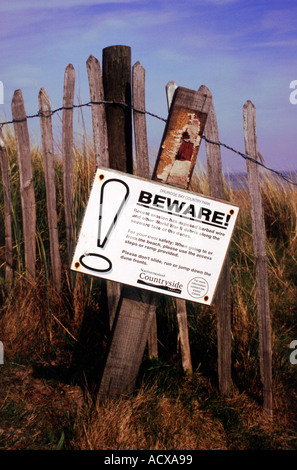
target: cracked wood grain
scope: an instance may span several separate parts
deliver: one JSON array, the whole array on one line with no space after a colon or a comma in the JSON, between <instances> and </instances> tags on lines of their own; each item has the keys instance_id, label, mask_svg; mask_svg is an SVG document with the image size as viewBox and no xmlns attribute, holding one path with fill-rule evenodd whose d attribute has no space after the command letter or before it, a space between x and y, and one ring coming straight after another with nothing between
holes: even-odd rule
<instances>
[{"instance_id":1,"label":"cracked wood grain","mask_svg":"<svg viewBox=\"0 0 297 470\"><path fill-rule=\"evenodd\" d=\"M257 164L248 160L247 165L249 191L251 203L251 210L253 237L253 244L256 267L256 279L257 305L259 332L259 350L261 378L263 386L263 406L264 412L270 419L273 415L272 392L272 361L271 328L269 298L266 244L266 234L261 191L259 175L259 169ZM256 129L256 109L252 102L248 100L243 107L244 137L246 154L257 160L258 155Z\"/></svg>"},{"instance_id":2,"label":"cracked wood grain","mask_svg":"<svg viewBox=\"0 0 297 470\"><path fill-rule=\"evenodd\" d=\"M36 275L36 245L35 241L36 219L36 207L32 171L30 144L30 140L22 91L17 89L14 93L11 105L13 120L22 122L14 122L14 128L17 146L17 150L20 175L20 189L23 224L23 231L25 254L25 266L27 279L34 280Z\"/></svg>"}]
</instances>

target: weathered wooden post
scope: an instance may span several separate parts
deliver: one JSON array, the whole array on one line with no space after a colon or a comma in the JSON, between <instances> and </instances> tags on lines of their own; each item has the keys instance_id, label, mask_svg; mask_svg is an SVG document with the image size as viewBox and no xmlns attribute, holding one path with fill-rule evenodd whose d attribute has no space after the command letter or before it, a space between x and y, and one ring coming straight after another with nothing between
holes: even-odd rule
<instances>
[{"instance_id":1,"label":"weathered wooden post","mask_svg":"<svg viewBox=\"0 0 297 470\"><path fill-rule=\"evenodd\" d=\"M250 199L251 201L251 211L253 235L253 243L256 268L256 285L258 309L260 364L261 377L263 385L264 412L270 419L273 415L272 394L272 358L271 333L268 281L266 249L266 234L258 167L257 163L247 159L247 167ZM243 106L244 136L246 154L257 161L258 155L256 129L256 109L252 102L248 100Z\"/></svg>"},{"instance_id":2,"label":"weathered wooden post","mask_svg":"<svg viewBox=\"0 0 297 470\"><path fill-rule=\"evenodd\" d=\"M108 139L105 105L106 104L92 104L91 107L92 113L93 135L96 166L109 167L109 162ZM98 60L91 54L86 62L89 84L91 102L95 103L96 102L104 101L104 95L103 82L100 64Z\"/></svg>"},{"instance_id":3,"label":"weathered wooden post","mask_svg":"<svg viewBox=\"0 0 297 470\"><path fill-rule=\"evenodd\" d=\"M39 102L40 120L43 153L44 157L44 165L46 189L47 212L49 232L51 267L53 281L56 291L60 292L62 287L61 276L61 259L59 249L59 243L57 217L56 198L55 170L54 165L54 150L52 130L52 125L50 103L48 95L45 89L41 88L38 97Z\"/></svg>"},{"instance_id":4,"label":"weathered wooden post","mask_svg":"<svg viewBox=\"0 0 297 470\"><path fill-rule=\"evenodd\" d=\"M92 115L93 133L95 157L96 161L96 166L110 167L107 123L106 112L106 104L93 104L105 100L103 80L100 63L97 58L91 55L88 59L86 64L87 66L90 94L90 98L93 103L92 105ZM120 295L121 285L112 281L106 281L105 287L106 291L108 307L109 322L110 330L112 327L118 302ZM124 141L121 145L125 145Z\"/></svg>"},{"instance_id":5,"label":"weathered wooden post","mask_svg":"<svg viewBox=\"0 0 297 470\"><path fill-rule=\"evenodd\" d=\"M149 160L148 145L145 110L145 70L139 62L137 62L133 65L132 72L132 81L133 109L134 136L135 140L136 166L138 176L149 179ZM148 353L150 357L158 358L157 323L156 312L154 312L149 335L148 338Z\"/></svg>"},{"instance_id":6,"label":"weathered wooden post","mask_svg":"<svg viewBox=\"0 0 297 470\"><path fill-rule=\"evenodd\" d=\"M123 103L123 106L113 104L109 105L105 105L105 113L107 133L108 161L108 167L129 173L133 173L132 135L131 82L131 48L128 46L111 46L103 49L102 60L102 66L104 97L105 101ZM110 281L106 283L108 305L110 324L110 328L112 328L121 292L121 284ZM104 161L100 164L104 167ZM105 136L103 141L105 143Z\"/></svg>"},{"instance_id":7,"label":"weathered wooden post","mask_svg":"<svg viewBox=\"0 0 297 470\"><path fill-rule=\"evenodd\" d=\"M124 286L121 297L106 362L101 381L98 396L99 402L108 397L130 392L134 388L143 356L152 319L157 303L158 297L147 291ZM196 160L209 108L209 98L201 92L197 92L180 87L176 91L174 97L154 170L153 179L160 182L167 183L183 188L188 188Z\"/></svg>"},{"instance_id":8,"label":"weathered wooden post","mask_svg":"<svg viewBox=\"0 0 297 470\"><path fill-rule=\"evenodd\" d=\"M230 281L229 260L227 255L222 271L217 290L214 306L216 312L217 320L218 361L218 370L219 388L221 392L226 393L230 390L232 384L231 371L231 308ZM211 92L205 85L199 89L209 96L210 103L210 107L204 133L207 159L208 179L210 192L210 196L220 199L224 199L224 186L221 159L220 146L211 142L219 142L219 136L216 115Z\"/></svg>"},{"instance_id":9,"label":"weathered wooden post","mask_svg":"<svg viewBox=\"0 0 297 470\"><path fill-rule=\"evenodd\" d=\"M132 71L133 109L134 107L133 114L134 130L137 176L149 179L149 161L148 146L145 111L145 70L139 62L138 62L133 65Z\"/></svg>"},{"instance_id":10,"label":"weathered wooden post","mask_svg":"<svg viewBox=\"0 0 297 470\"><path fill-rule=\"evenodd\" d=\"M36 209L32 170L30 145L30 141L25 108L22 91L17 89L14 93L11 106L12 110L12 114L14 121L14 127L16 139L20 176L20 187L23 223L23 230L25 250L25 265L27 278L31 280L35 280L36 272L36 244L35 240L36 220Z\"/></svg>"},{"instance_id":11,"label":"weathered wooden post","mask_svg":"<svg viewBox=\"0 0 297 470\"><path fill-rule=\"evenodd\" d=\"M63 162L63 186L64 202L65 218L68 253L70 259L73 253L74 233L74 179L74 162L73 139L73 111L75 82L75 70L72 64L69 64L65 70L64 80L63 101L62 134Z\"/></svg>"},{"instance_id":12,"label":"weathered wooden post","mask_svg":"<svg viewBox=\"0 0 297 470\"><path fill-rule=\"evenodd\" d=\"M188 327L187 314L186 301L181 299L176 299L177 318L179 334L179 341L181 353L181 357L183 368L186 371L191 374L193 373L192 363L189 338ZM167 98L168 110L169 112L171 106L175 91L179 86L173 81L167 83L166 88L166 94Z\"/></svg>"},{"instance_id":13,"label":"weathered wooden post","mask_svg":"<svg viewBox=\"0 0 297 470\"><path fill-rule=\"evenodd\" d=\"M5 253L6 259L5 276L6 288L9 289L13 278L13 252L12 229L12 211L11 194L8 162L6 149L1 127L0 130L0 166L2 174L3 187L4 207L4 215L5 237Z\"/></svg>"},{"instance_id":14,"label":"weathered wooden post","mask_svg":"<svg viewBox=\"0 0 297 470\"><path fill-rule=\"evenodd\" d=\"M131 48L127 46L111 46L103 49L102 69L103 73L103 83L105 100L124 104L124 106L112 104L106 106L106 114L108 134L109 162L110 168L129 173L133 173L132 138L132 121L131 98Z\"/></svg>"}]
</instances>

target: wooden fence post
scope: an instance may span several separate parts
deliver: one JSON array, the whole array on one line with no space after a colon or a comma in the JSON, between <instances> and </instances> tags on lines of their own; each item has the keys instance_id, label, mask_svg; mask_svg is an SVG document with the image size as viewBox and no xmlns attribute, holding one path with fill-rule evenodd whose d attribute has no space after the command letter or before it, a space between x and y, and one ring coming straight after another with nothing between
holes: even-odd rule
<instances>
[{"instance_id":1,"label":"wooden fence post","mask_svg":"<svg viewBox=\"0 0 297 470\"><path fill-rule=\"evenodd\" d=\"M131 48L127 46L111 46L103 49L103 63L102 61L104 94L106 101L114 101L119 103L123 103L127 106L114 105L106 105L106 114L108 134L109 162L110 169L122 171L132 174L133 170L132 141L132 122L131 99Z\"/></svg>"},{"instance_id":2,"label":"wooden fence post","mask_svg":"<svg viewBox=\"0 0 297 470\"><path fill-rule=\"evenodd\" d=\"M121 297L105 366L102 377L98 394L98 400L102 401L109 396L117 396L123 393L128 393L134 388L147 341L153 315L159 297L147 291L124 286ZM177 88L164 133L153 176L156 181L168 182L179 187L188 188L198 152L208 112L208 98L201 93L183 88ZM183 130L187 128L192 137L193 149L190 160L188 154L186 159L180 149L182 142ZM179 133L177 138L177 129Z\"/></svg>"},{"instance_id":3,"label":"wooden fence post","mask_svg":"<svg viewBox=\"0 0 297 470\"><path fill-rule=\"evenodd\" d=\"M133 97L133 107L143 112L143 113L133 110L134 133L137 170L137 175L144 178L149 178L149 160L148 147L146 123L145 110L145 70L139 62L138 62L133 65L132 71Z\"/></svg>"},{"instance_id":4,"label":"wooden fence post","mask_svg":"<svg viewBox=\"0 0 297 470\"><path fill-rule=\"evenodd\" d=\"M96 163L96 167L101 166L108 168L109 166L109 161L108 138L106 117L105 104L91 104L93 129L94 147ZM90 55L86 63L87 69L91 102L97 102L104 101L104 95L103 82L100 63L93 55Z\"/></svg>"},{"instance_id":5,"label":"wooden fence post","mask_svg":"<svg viewBox=\"0 0 297 470\"><path fill-rule=\"evenodd\" d=\"M149 179L149 159L147 135L145 111L145 70L139 62L137 62L133 65L132 72L133 107L134 136L135 143L137 175L141 177ZM148 353L150 357L158 358L158 352L157 325L156 311L154 311L150 330L148 338ZM136 109L144 112L142 113L134 110Z\"/></svg>"},{"instance_id":6,"label":"wooden fence post","mask_svg":"<svg viewBox=\"0 0 297 470\"><path fill-rule=\"evenodd\" d=\"M217 320L218 361L218 368L219 388L221 392L226 393L230 390L232 384L231 371L231 308L230 285L230 279L229 260L227 254L219 281L215 298L214 307L216 312ZM210 106L208 117L204 130L207 160L208 178L210 192L210 196L220 199L224 199L224 187L220 147L207 141L207 139L215 142L219 142L219 136L216 115L211 91L205 86L198 88L209 96Z\"/></svg>"},{"instance_id":7,"label":"wooden fence post","mask_svg":"<svg viewBox=\"0 0 297 470\"><path fill-rule=\"evenodd\" d=\"M186 301L182 299L175 299L177 311L177 318L179 334L179 339L183 369L190 374L194 373L193 372L191 356L190 347L188 328L187 315ZM167 98L168 110L169 112L171 106L175 91L177 88L177 84L173 81L167 83L166 88L166 94Z\"/></svg>"},{"instance_id":8,"label":"wooden fence post","mask_svg":"<svg viewBox=\"0 0 297 470\"><path fill-rule=\"evenodd\" d=\"M25 251L25 261L26 275L29 280L34 280L36 275L36 243L35 239L36 221L36 208L34 191L31 160L30 141L23 97L21 89L14 92L11 106L15 132L17 147L20 176L20 189L22 210L23 222L23 231Z\"/></svg>"},{"instance_id":9,"label":"wooden fence post","mask_svg":"<svg viewBox=\"0 0 297 470\"><path fill-rule=\"evenodd\" d=\"M41 88L38 95L40 116L40 120L42 144L44 159L44 165L46 189L47 212L49 232L51 266L51 268L54 286L58 293L61 291L61 261L59 249L59 242L57 221L56 198L55 170L54 165L54 150L52 130L51 109L48 95L45 89Z\"/></svg>"},{"instance_id":10,"label":"wooden fence post","mask_svg":"<svg viewBox=\"0 0 297 470\"><path fill-rule=\"evenodd\" d=\"M110 165L109 157L108 136L106 113L106 105L92 104L92 118L93 130L94 146L96 162L96 166L102 166L108 168ZM96 102L105 101L103 84L103 80L100 63L94 56L90 55L86 63L87 68L91 101ZM121 290L121 285L112 281L106 281L106 292L107 298L110 330L112 327Z\"/></svg>"},{"instance_id":11,"label":"wooden fence post","mask_svg":"<svg viewBox=\"0 0 297 470\"><path fill-rule=\"evenodd\" d=\"M132 135L131 84L131 48L127 46L111 46L103 49L102 60L102 65L104 96L105 101L113 101L125 104L126 106L114 105L105 105L106 121L107 125L109 162L108 166L112 169L122 171L129 173L133 173ZM112 328L121 292L122 285L109 280L106 284L110 326Z\"/></svg>"},{"instance_id":12,"label":"wooden fence post","mask_svg":"<svg viewBox=\"0 0 297 470\"><path fill-rule=\"evenodd\" d=\"M13 253L12 230L12 211L11 194L8 162L6 149L1 127L0 129L0 164L2 175L3 188L4 206L4 216L5 238L5 258L6 262L5 275L6 288L9 289L13 280Z\"/></svg>"},{"instance_id":13,"label":"wooden fence post","mask_svg":"<svg viewBox=\"0 0 297 470\"><path fill-rule=\"evenodd\" d=\"M272 394L272 358L271 333L269 301L268 278L266 256L266 234L258 167L257 163L247 160L247 166L249 190L251 205L251 211L253 235L253 243L256 268L256 283L258 314L259 336L260 369L263 386L264 412L270 419L273 415ZM258 156L256 129L256 109L252 102L248 100L243 107L244 134L245 148L246 154L257 160Z\"/></svg>"},{"instance_id":14,"label":"wooden fence post","mask_svg":"<svg viewBox=\"0 0 297 470\"><path fill-rule=\"evenodd\" d=\"M181 358L184 371L188 372L190 374L194 373L193 372L191 356L188 328L187 314L186 301L182 299L176 299L177 314L177 318L179 334L179 339L181 354Z\"/></svg>"},{"instance_id":15,"label":"wooden fence post","mask_svg":"<svg viewBox=\"0 0 297 470\"><path fill-rule=\"evenodd\" d=\"M69 64L65 70L64 80L63 101L62 134L63 162L63 185L64 205L67 243L69 260L72 258L74 245L74 202L73 198L74 194L74 163L73 140L73 108L74 100L75 78L75 70L72 64Z\"/></svg>"}]
</instances>

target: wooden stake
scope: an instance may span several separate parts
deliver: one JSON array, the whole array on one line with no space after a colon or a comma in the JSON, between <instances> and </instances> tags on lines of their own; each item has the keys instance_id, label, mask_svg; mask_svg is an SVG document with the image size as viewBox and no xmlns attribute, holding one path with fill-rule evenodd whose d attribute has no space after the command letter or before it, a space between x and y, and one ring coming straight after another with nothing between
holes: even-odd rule
<instances>
[{"instance_id":1,"label":"wooden stake","mask_svg":"<svg viewBox=\"0 0 297 470\"><path fill-rule=\"evenodd\" d=\"M184 371L191 375L193 374L190 346L188 329L187 314L186 301L182 299L176 299L177 314L177 318L179 334L179 339L181 354L182 364Z\"/></svg>"},{"instance_id":2,"label":"wooden stake","mask_svg":"<svg viewBox=\"0 0 297 470\"><path fill-rule=\"evenodd\" d=\"M36 244L35 240L36 220L36 209L32 170L31 160L30 141L23 97L21 89L14 92L11 106L12 110L12 114L14 121L14 127L16 139L20 174L20 189L22 210L23 222L23 231L25 251L25 265L27 278L31 280L35 280L36 270Z\"/></svg>"},{"instance_id":3,"label":"wooden stake","mask_svg":"<svg viewBox=\"0 0 297 470\"><path fill-rule=\"evenodd\" d=\"M187 314L186 301L182 299L175 299L177 311L177 315L178 329L179 333L178 338L181 350L181 355L182 363L184 371L188 372L189 374L193 374L192 362L191 358L190 345L188 329ZM166 94L167 98L168 110L169 112L171 106L175 91L178 88L176 83L173 80L166 85Z\"/></svg>"},{"instance_id":4,"label":"wooden stake","mask_svg":"<svg viewBox=\"0 0 297 470\"><path fill-rule=\"evenodd\" d=\"M139 110L144 112L146 108L145 105L145 70L139 62L136 62L132 69L132 76L133 110L134 133L136 157L137 175L144 178L149 178L149 158L147 134L146 123L146 118L145 114L138 111ZM150 357L157 358L158 354L157 324L156 311L154 311L150 330L148 338L148 354Z\"/></svg>"},{"instance_id":5,"label":"wooden stake","mask_svg":"<svg viewBox=\"0 0 297 470\"><path fill-rule=\"evenodd\" d=\"M41 88L38 96L39 104L41 133L42 139L42 144L44 160L46 191L47 211L49 234L50 248L51 268L53 281L56 291L60 292L62 287L61 278L61 259L59 249L59 243L57 217L56 200L55 167L54 169L54 148L52 130L52 122L50 112L51 110L49 98L47 92L44 88Z\"/></svg>"},{"instance_id":6,"label":"wooden stake","mask_svg":"<svg viewBox=\"0 0 297 470\"><path fill-rule=\"evenodd\" d=\"M144 178L149 178L149 162L148 147L146 123L146 115L134 110L133 112L134 130L135 145L137 168L137 175ZM145 70L138 61L132 68L133 98L133 108L145 112Z\"/></svg>"},{"instance_id":7,"label":"wooden stake","mask_svg":"<svg viewBox=\"0 0 297 470\"><path fill-rule=\"evenodd\" d=\"M3 188L4 206L4 217L5 239L5 255L6 261L5 276L6 288L9 289L13 280L13 253L12 230L12 212L11 193L8 162L6 149L2 131L0 127L0 164L2 175Z\"/></svg>"},{"instance_id":8,"label":"wooden stake","mask_svg":"<svg viewBox=\"0 0 297 470\"><path fill-rule=\"evenodd\" d=\"M253 235L253 242L256 270L257 301L258 305L259 343L260 365L261 377L263 385L264 412L270 419L273 415L272 394L272 358L271 335L269 300L268 279L266 256L266 234L258 167L257 163L247 160L247 166L249 190L251 203L251 211ZM246 154L257 160L258 156L256 129L256 109L251 101L247 101L243 107L244 134L245 148Z\"/></svg>"},{"instance_id":9,"label":"wooden stake","mask_svg":"<svg viewBox=\"0 0 297 470\"><path fill-rule=\"evenodd\" d=\"M229 259L227 255L223 266L217 289L214 306L216 312L217 320L218 361L218 370L219 388L221 392L226 393L230 391L232 385L231 370L231 307L230 280ZM217 142L219 142L219 136L216 115L211 92L205 85L198 89L209 97L210 105L209 113L205 127L204 134L206 138L206 148L209 188L210 188L210 196L220 199L224 199L224 186L221 159L221 154L219 145L209 143L207 139Z\"/></svg>"},{"instance_id":10,"label":"wooden stake","mask_svg":"<svg viewBox=\"0 0 297 470\"><path fill-rule=\"evenodd\" d=\"M69 259L72 258L74 245L74 202L73 198L74 194L74 163L73 140L73 108L74 100L75 78L75 70L72 64L69 64L65 70L64 80L63 103L62 134L63 162L63 181L64 203L66 229L68 252Z\"/></svg>"},{"instance_id":11,"label":"wooden stake","mask_svg":"<svg viewBox=\"0 0 297 470\"><path fill-rule=\"evenodd\" d=\"M108 138L106 117L105 104L95 105L97 104L91 104L92 114L93 134L96 166L102 166L108 168L109 166L109 161ZM90 94L90 100L93 102L97 102L104 101L104 95L103 82L100 64L98 60L91 54L86 62L88 75Z\"/></svg>"},{"instance_id":12,"label":"wooden stake","mask_svg":"<svg viewBox=\"0 0 297 470\"><path fill-rule=\"evenodd\" d=\"M106 114L106 104L92 104L92 114L93 134L96 165L108 168L110 166L108 140L108 134ZM97 102L105 100L103 84L103 80L100 63L94 56L90 55L86 63L88 75L90 94L90 98L92 102ZM110 330L112 327L121 290L121 285L112 281L106 281L106 287Z\"/></svg>"},{"instance_id":13,"label":"wooden stake","mask_svg":"<svg viewBox=\"0 0 297 470\"><path fill-rule=\"evenodd\" d=\"M111 46L103 49L102 67L103 75L104 99L107 101L113 101L125 104L128 106L112 105L106 105L106 118L108 137L108 147L109 157L108 166L113 169L123 171L129 173L133 173L132 135L131 84L131 48L127 46ZM121 293L122 284L109 281L106 284L110 324L110 328L112 328Z\"/></svg>"},{"instance_id":14,"label":"wooden stake","mask_svg":"<svg viewBox=\"0 0 297 470\"><path fill-rule=\"evenodd\" d=\"M158 301L158 297L148 291L137 289L124 285L122 291L121 299L119 303L117 316L114 323L114 328L111 342L99 389L98 398L99 402L103 401L108 397L116 397L122 394L129 393L134 389L137 377L145 349L153 317Z\"/></svg>"},{"instance_id":15,"label":"wooden stake","mask_svg":"<svg viewBox=\"0 0 297 470\"><path fill-rule=\"evenodd\" d=\"M113 101L123 103L128 106L112 105L106 105L106 114L108 133L109 161L110 168L133 174L132 141L132 121L131 98L131 48L127 46L111 46L103 49L103 59L102 63L103 73L103 82L105 98L106 101Z\"/></svg>"}]
</instances>

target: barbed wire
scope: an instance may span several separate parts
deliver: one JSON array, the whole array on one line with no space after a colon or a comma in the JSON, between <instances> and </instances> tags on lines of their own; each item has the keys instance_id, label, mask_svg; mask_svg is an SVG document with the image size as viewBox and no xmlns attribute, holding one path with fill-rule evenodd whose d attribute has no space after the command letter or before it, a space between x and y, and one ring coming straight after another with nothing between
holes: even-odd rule
<instances>
[{"instance_id":1,"label":"barbed wire","mask_svg":"<svg viewBox=\"0 0 297 470\"><path fill-rule=\"evenodd\" d=\"M126 103L113 100L111 101L102 100L98 101L90 101L86 103L69 106L64 106L48 111L44 113L40 110L35 114L26 116L20 119L13 119L9 121L0 122L0 127L7 125L21 122L25 122L27 119L31 119L39 117L43 117L48 118L61 111L66 110L72 110L76 108L89 107L93 105L115 105L123 107L132 109L132 110L141 114L146 114L150 116L160 120L166 123L167 119L161 117L156 114L150 112L146 110L137 109L132 105ZM219 147L223 147L232 152L237 154L246 160L250 161L267 170L274 173L288 183L292 185L297 186L297 182L294 181L288 176L282 172L269 167L262 162L242 152L237 150L230 146L219 141L214 141L210 139L203 135L202 138L208 143L219 146Z\"/></svg>"},{"instance_id":2,"label":"barbed wire","mask_svg":"<svg viewBox=\"0 0 297 470\"><path fill-rule=\"evenodd\" d=\"M214 141L204 136L202 137L206 142L223 147L239 155L246 160L252 161L254 163L262 167L267 170L272 172L283 179L288 183L297 186L297 182L294 182L290 177L279 171L274 169L267 166L262 162L229 146L219 141L219 142Z\"/></svg>"},{"instance_id":3,"label":"barbed wire","mask_svg":"<svg viewBox=\"0 0 297 470\"><path fill-rule=\"evenodd\" d=\"M167 121L166 119L161 117L146 110L142 110L134 108L133 106L126 103L120 102L114 100L112 101L101 100L99 101L90 101L86 103L70 106L64 106L57 108L53 110L50 110L44 113L40 110L35 114L23 117L25 118L9 120L11 121L0 122L0 126L17 123L24 122L28 119L39 117L44 117L48 118L60 111L67 110L71 110L76 108L89 107L93 105L99 105L103 104L108 105L116 105L124 107L128 107L136 112L149 115L162 121L166 123Z\"/></svg>"}]
</instances>

